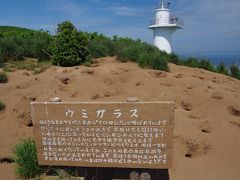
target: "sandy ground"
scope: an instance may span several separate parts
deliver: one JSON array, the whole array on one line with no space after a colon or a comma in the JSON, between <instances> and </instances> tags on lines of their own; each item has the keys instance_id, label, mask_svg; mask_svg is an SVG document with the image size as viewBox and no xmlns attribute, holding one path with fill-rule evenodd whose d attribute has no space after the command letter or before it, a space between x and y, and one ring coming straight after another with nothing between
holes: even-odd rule
<instances>
[{"instance_id":1,"label":"sandy ground","mask_svg":"<svg viewBox=\"0 0 240 180\"><path fill-rule=\"evenodd\" d=\"M4 161L4 158L11 156L13 147L22 139L33 136L32 127L28 127L30 123L30 107L29 103L34 100L39 101L46 101L53 97L59 96L64 101L124 101L129 97L133 96L138 98L142 101L172 101L176 102L175 120L173 168L169 171L171 180L240 180L240 81L223 75L213 73L203 70L178 66L170 64L171 72L167 73L159 71L140 69L136 63L119 63L113 58L103 58L98 60L94 67L88 67L82 66L69 68L51 67L42 73L33 76L30 72L21 70L9 74L9 82L5 84L0 84L0 100L4 101L7 105L6 110L0 113L0 135L1 139L0 144L0 179L16 179L14 172L16 164Z\"/></svg>"}]
</instances>

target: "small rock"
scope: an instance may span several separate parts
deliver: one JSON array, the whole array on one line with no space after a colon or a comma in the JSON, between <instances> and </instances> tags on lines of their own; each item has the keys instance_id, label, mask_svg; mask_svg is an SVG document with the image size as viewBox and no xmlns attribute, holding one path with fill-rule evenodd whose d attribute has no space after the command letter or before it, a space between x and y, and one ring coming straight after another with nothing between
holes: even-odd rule
<instances>
[{"instance_id":1,"label":"small rock","mask_svg":"<svg viewBox=\"0 0 240 180\"><path fill-rule=\"evenodd\" d=\"M140 178L140 180L150 180L151 178L150 174L145 172L143 173L141 173Z\"/></svg>"},{"instance_id":2,"label":"small rock","mask_svg":"<svg viewBox=\"0 0 240 180\"><path fill-rule=\"evenodd\" d=\"M139 176L140 176L138 172L132 171L129 175L129 180L139 180Z\"/></svg>"},{"instance_id":3,"label":"small rock","mask_svg":"<svg viewBox=\"0 0 240 180\"><path fill-rule=\"evenodd\" d=\"M127 102L139 102L138 98L134 97L129 97L127 100Z\"/></svg>"},{"instance_id":4,"label":"small rock","mask_svg":"<svg viewBox=\"0 0 240 180\"><path fill-rule=\"evenodd\" d=\"M55 97L49 100L51 102L61 102L61 98L59 97Z\"/></svg>"}]
</instances>

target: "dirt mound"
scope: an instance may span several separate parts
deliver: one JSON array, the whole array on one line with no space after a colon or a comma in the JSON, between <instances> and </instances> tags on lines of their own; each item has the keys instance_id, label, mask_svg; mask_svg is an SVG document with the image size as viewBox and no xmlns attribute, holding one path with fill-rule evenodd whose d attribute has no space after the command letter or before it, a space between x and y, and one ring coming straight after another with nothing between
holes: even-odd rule
<instances>
[{"instance_id":1,"label":"dirt mound","mask_svg":"<svg viewBox=\"0 0 240 180\"><path fill-rule=\"evenodd\" d=\"M63 102L82 101L125 101L129 97L136 97L141 101L172 101L176 103L175 118L173 164L173 169L169 170L171 180L193 180L212 179L223 180L227 179L238 180L240 176L240 142L239 144L240 134L239 128L240 120L240 81L230 78L226 76L202 70L170 64L170 72L166 72L142 69L136 64L131 62L125 63L120 63L114 58L105 58L97 59L92 67L81 66L65 68L53 66L39 74L33 74L27 71L19 71L8 73L9 78L9 82L5 84L0 84L0 100L6 103L6 109L0 113L0 135L3 139L0 143L0 164L0 179L16 179L14 172L15 163L8 159L12 153L14 146L24 138L33 137L33 131L30 113L30 102L35 101L48 101L54 97L60 97Z\"/></svg>"}]
</instances>

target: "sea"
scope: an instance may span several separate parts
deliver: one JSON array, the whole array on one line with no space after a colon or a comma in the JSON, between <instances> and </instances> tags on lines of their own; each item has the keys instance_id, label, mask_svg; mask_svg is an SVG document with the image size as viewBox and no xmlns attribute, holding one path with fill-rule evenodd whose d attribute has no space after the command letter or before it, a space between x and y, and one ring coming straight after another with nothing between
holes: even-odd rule
<instances>
[{"instance_id":1,"label":"sea","mask_svg":"<svg viewBox=\"0 0 240 180\"><path fill-rule=\"evenodd\" d=\"M240 53L238 54L193 54L195 55L191 54L192 55L188 54L180 54L180 57L185 58L189 57L204 58L208 59L212 64L216 66L221 63L223 62L225 65L229 67L230 66L233 64L237 65L240 69Z\"/></svg>"}]
</instances>

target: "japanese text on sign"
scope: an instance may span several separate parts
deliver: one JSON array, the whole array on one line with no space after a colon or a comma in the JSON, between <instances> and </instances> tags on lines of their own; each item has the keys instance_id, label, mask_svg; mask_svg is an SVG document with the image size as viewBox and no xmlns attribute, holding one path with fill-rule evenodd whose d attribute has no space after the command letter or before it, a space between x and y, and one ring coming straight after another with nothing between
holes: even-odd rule
<instances>
[{"instance_id":1,"label":"japanese text on sign","mask_svg":"<svg viewBox=\"0 0 240 180\"><path fill-rule=\"evenodd\" d=\"M147 103L140 103L32 103L32 112L34 128L34 132L37 148L39 164L44 165L84 166L89 167L117 167L140 168L153 168L155 169L170 168L172 164L172 146L174 103L151 102Z\"/></svg>"}]
</instances>

